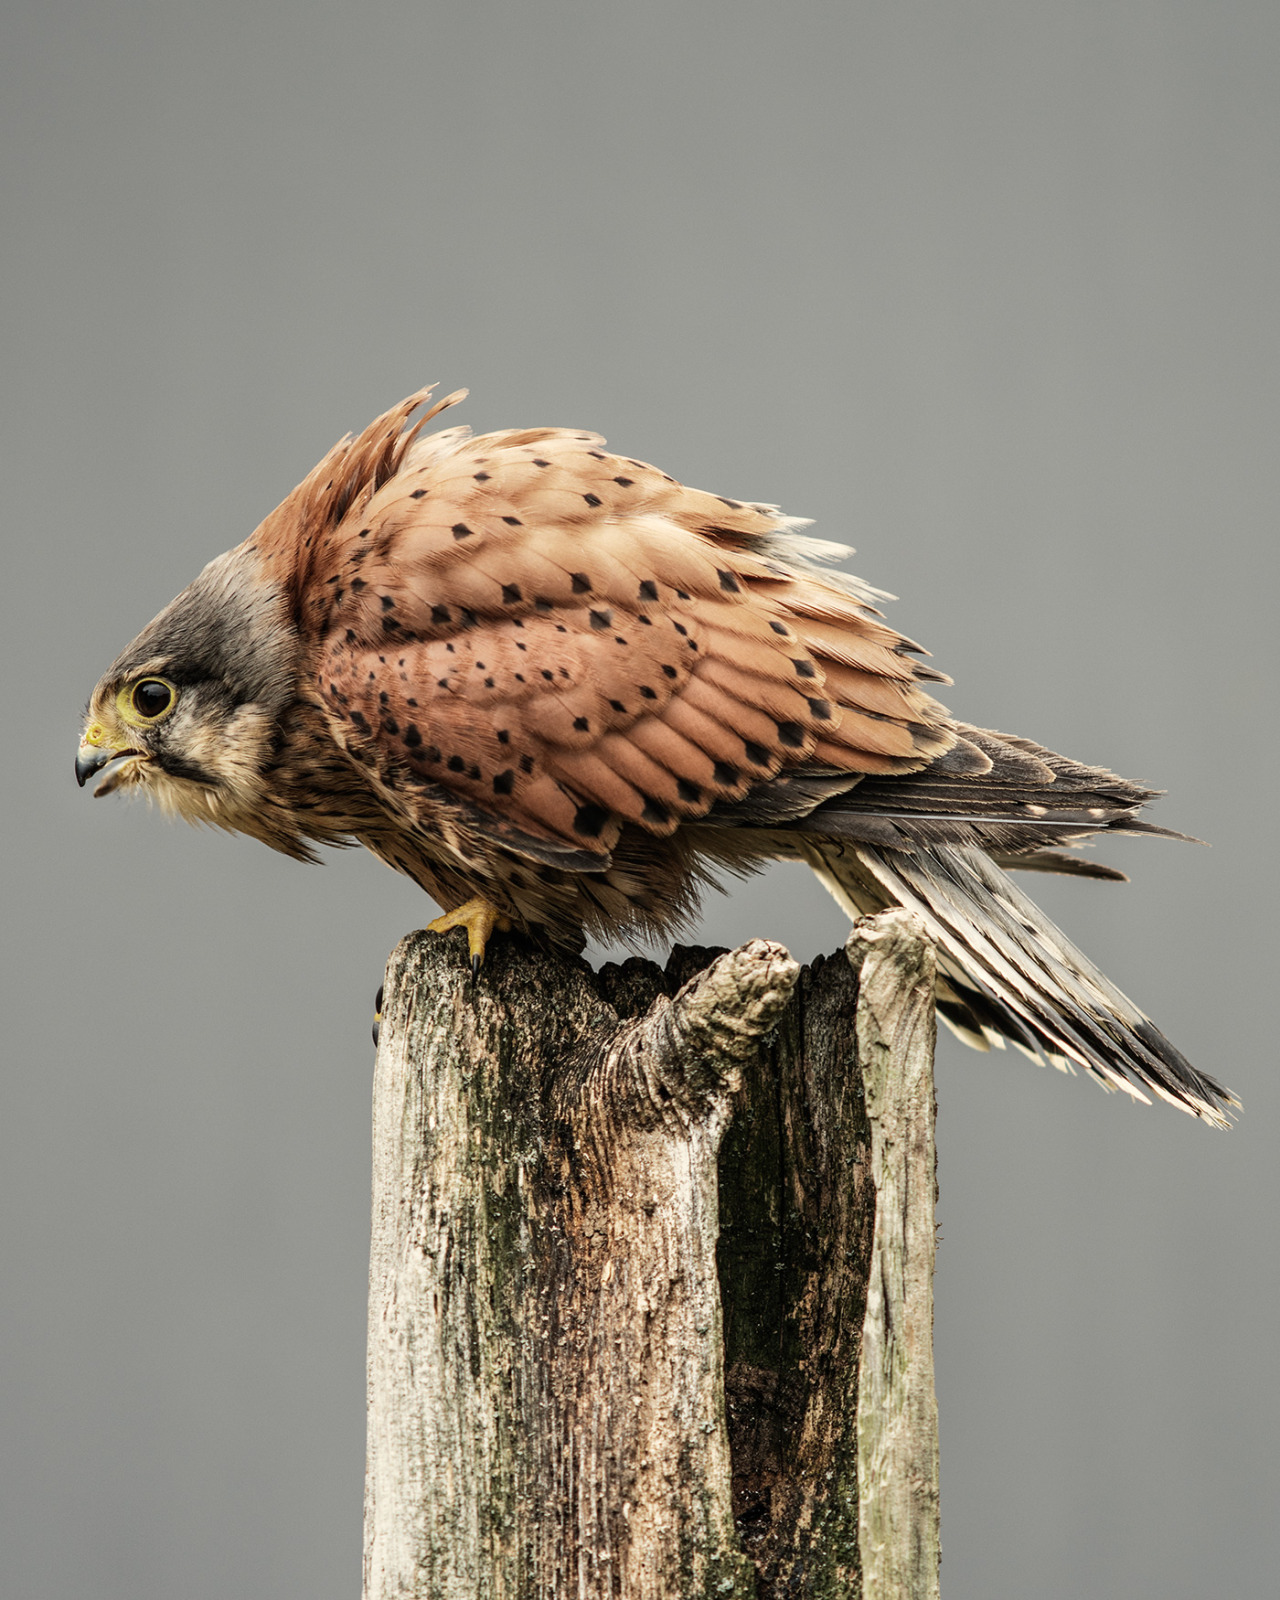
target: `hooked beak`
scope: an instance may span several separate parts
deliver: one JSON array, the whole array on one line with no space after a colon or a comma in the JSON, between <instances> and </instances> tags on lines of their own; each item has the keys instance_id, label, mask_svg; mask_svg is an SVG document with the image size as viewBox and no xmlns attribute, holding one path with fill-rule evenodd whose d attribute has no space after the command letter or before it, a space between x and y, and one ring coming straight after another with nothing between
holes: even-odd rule
<instances>
[{"instance_id":1,"label":"hooked beak","mask_svg":"<svg viewBox=\"0 0 1280 1600\"><path fill-rule=\"evenodd\" d=\"M78 785L83 788L89 778L102 769L113 757L113 752L82 743L78 751L74 769Z\"/></svg>"},{"instance_id":2,"label":"hooked beak","mask_svg":"<svg viewBox=\"0 0 1280 1600\"><path fill-rule=\"evenodd\" d=\"M130 748L115 749L98 744L86 737L80 743L74 767L77 784L83 788L88 780L110 764L124 758L140 756L141 752ZM104 792L103 788L99 788L96 793Z\"/></svg>"}]
</instances>

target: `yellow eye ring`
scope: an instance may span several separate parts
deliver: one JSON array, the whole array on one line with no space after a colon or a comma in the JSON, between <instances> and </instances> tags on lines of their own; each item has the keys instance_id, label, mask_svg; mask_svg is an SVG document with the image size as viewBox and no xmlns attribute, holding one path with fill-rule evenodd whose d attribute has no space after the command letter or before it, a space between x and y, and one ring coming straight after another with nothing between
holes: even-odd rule
<instances>
[{"instance_id":1,"label":"yellow eye ring","mask_svg":"<svg viewBox=\"0 0 1280 1600\"><path fill-rule=\"evenodd\" d=\"M163 720L173 710L178 698L178 689L166 680L151 675L122 686L117 695L117 709L124 720L133 725L153 725Z\"/></svg>"}]
</instances>

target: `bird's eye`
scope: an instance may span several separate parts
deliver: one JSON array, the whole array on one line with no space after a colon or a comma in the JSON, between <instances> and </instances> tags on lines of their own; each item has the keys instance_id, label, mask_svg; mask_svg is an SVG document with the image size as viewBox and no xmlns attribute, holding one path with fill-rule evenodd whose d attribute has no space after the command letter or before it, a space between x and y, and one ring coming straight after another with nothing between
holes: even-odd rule
<instances>
[{"instance_id":1,"label":"bird's eye","mask_svg":"<svg viewBox=\"0 0 1280 1600\"><path fill-rule=\"evenodd\" d=\"M157 722L171 711L176 701L177 691L171 684L159 678L147 677L125 687L117 698L121 712L132 722L152 723Z\"/></svg>"}]
</instances>

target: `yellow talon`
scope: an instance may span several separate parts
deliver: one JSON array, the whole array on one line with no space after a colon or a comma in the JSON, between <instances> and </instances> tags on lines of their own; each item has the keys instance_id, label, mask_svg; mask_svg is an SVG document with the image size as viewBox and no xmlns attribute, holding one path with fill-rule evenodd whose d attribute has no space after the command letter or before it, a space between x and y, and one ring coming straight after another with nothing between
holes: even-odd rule
<instances>
[{"instance_id":1,"label":"yellow talon","mask_svg":"<svg viewBox=\"0 0 1280 1600\"><path fill-rule=\"evenodd\" d=\"M511 931L512 924L508 918L482 897L476 896L453 910L445 913L428 924L427 931L442 933L457 927L466 928L473 979L477 976L483 961L488 940L494 931L505 932Z\"/></svg>"}]
</instances>

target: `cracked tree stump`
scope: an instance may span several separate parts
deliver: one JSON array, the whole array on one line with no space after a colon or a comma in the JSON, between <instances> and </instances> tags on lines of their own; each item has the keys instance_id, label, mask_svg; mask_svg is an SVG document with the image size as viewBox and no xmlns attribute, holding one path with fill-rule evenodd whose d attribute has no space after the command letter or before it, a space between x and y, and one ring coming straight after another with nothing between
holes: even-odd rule
<instances>
[{"instance_id":1,"label":"cracked tree stump","mask_svg":"<svg viewBox=\"0 0 1280 1600\"><path fill-rule=\"evenodd\" d=\"M937 1441L932 1368L934 955L917 921L897 910L858 923L842 955L801 970L782 947L756 939L733 953L677 949L665 972L639 959L601 970L537 953L517 939L497 939L473 987L461 936L411 935L391 955L374 1089L374 1194L369 1326L365 1600L685 1600L698 1595L740 1600L927 1600L938 1593Z\"/></svg>"}]
</instances>

